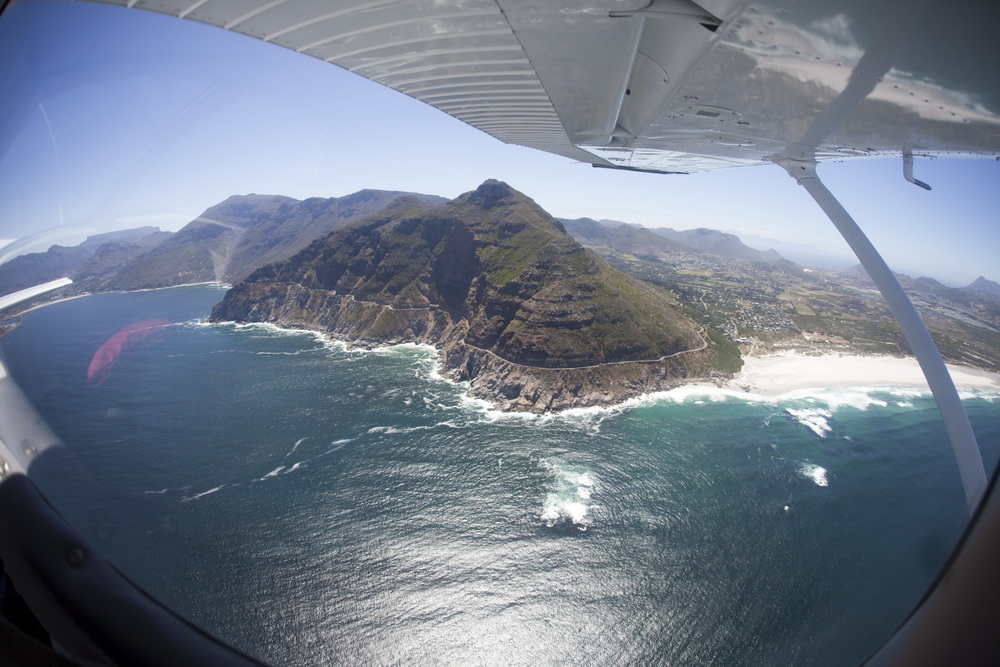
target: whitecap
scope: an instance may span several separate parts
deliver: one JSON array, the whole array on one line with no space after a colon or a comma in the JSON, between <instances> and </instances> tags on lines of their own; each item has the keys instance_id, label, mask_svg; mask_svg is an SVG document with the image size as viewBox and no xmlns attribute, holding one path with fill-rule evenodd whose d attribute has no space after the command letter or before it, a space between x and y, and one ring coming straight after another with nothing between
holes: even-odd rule
<instances>
[{"instance_id":1,"label":"whitecap","mask_svg":"<svg viewBox=\"0 0 1000 667\"><path fill-rule=\"evenodd\" d=\"M775 398L749 392L708 384L692 383L682 385L669 390L646 393L624 401L612 407L624 410L634 408L668 404L686 404L705 405L711 403L720 403L732 400L745 402L750 404L761 403L772 403L777 402Z\"/></svg>"},{"instance_id":2,"label":"whitecap","mask_svg":"<svg viewBox=\"0 0 1000 667\"><path fill-rule=\"evenodd\" d=\"M875 397L873 393L890 393L886 390L867 387L842 387L817 390L813 389L805 390L797 390L783 394L779 398L784 401L805 400L814 404L819 403L834 411L847 407L863 410L873 407L884 407L888 405L887 401Z\"/></svg>"},{"instance_id":3,"label":"whitecap","mask_svg":"<svg viewBox=\"0 0 1000 667\"><path fill-rule=\"evenodd\" d=\"M833 416L829 410L804 408L800 409L790 408L786 408L786 412L796 421L810 429L817 435L822 438L826 438L828 433L833 432L828 420Z\"/></svg>"},{"instance_id":4,"label":"whitecap","mask_svg":"<svg viewBox=\"0 0 1000 667\"><path fill-rule=\"evenodd\" d=\"M191 501L216 492L220 490L227 485L221 485L206 491L189 496L182 497L180 502L186 502Z\"/></svg>"},{"instance_id":5,"label":"whitecap","mask_svg":"<svg viewBox=\"0 0 1000 667\"><path fill-rule=\"evenodd\" d=\"M541 517L551 528L559 519L564 519L569 521L574 524L584 526L586 525L588 506L584 503L573 501L566 501L556 496L550 495Z\"/></svg>"},{"instance_id":6,"label":"whitecap","mask_svg":"<svg viewBox=\"0 0 1000 667\"><path fill-rule=\"evenodd\" d=\"M379 356L393 356L403 358L415 358L423 359L431 355L436 355L437 350L433 345L418 343L400 343L375 347L370 351Z\"/></svg>"},{"instance_id":7,"label":"whitecap","mask_svg":"<svg viewBox=\"0 0 1000 667\"><path fill-rule=\"evenodd\" d=\"M974 388L972 389L962 389L958 392L961 400L980 399L993 403L1000 398L1000 392L994 390L990 390L979 388Z\"/></svg>"},{"instance_id":8,"label":"whitecap","mask_svg":"<svg viewBox=\"0 0 1000 667\"><path fill-rule=\"evenodd\" d=\"M316 458L322 457L340 450L348 444L357 439L355 438L347 438L333 441L329 445L330 448L315 457Z\"/></svg>"},{"instance_id":9,"label":"whitecap","mask_svg":"<svg viewBox=\"0 0 1000 667\"><path fill-rule=\"evenodd\" d=\"M382 426L370 427L366 433L404 434L417 431L432 430L442 426L454 429L462 428L462 426L450 420L446 420L432 425L420 425L408 427Z\"/></svg>"},{"instance_id":10,"label":"whitecap","mask_svg":"<svg viewBox=\"0 0 1000 667\"><path fill-rule=\"evenodd\" d=\"M577 530L585 530L591 523L587 513L594 507L586 502L591 500L596 484L595 475L590 471L580 472L570 467L563 467L558 464L541 458L538 463L553 474L551 490L546 495L539 518L549 528L560 522L569 522Z\"/></svg>"},{"instance_id":11,"label":"whitecap","mask_svg":"<svg viewBox=\"0 0 1000 667\"><path fill-rule=\"evenodd\" d=\"M815 464L803 463L799 470L800 474L807 478L812 480L816 485L824 487L828 486L827 469Z\"/></svg>"},{"instance_id":12,"label":"whitecap","mask_svg":"<svg viewBox=\"0 0 1000 667\"><path fill-rule=\"evenodd\" d=\"M494 405L488 401L470 396L466 393L461 399L461 405L468 410L478 414L480 423L494 423L502 421L519 421L524 423L536 421L542 419L543 415L527 412L521 412L505 411L496 409Z\"/></svg>"},{"instance_id":13,"label":"whitecap","mask_svg":"<svg viewBox=\"0 0 1000 667\"><path fill-rule=\"evenodd\" d=\"M287 466L281 465L266 474L262 477L253 481L262 481L272 477L274 477L281 473Z\"/></svg>"},{"instance_id":14,"label":"whitecap","mask_svg":"<svg viewBox=\"0 0 1000 667\"><path fill-rule=\"evenodd\" d=\"M304 437L297 440L294 444L292 448L286 453L285 457L287 457L294 453L302 442L308 439L308 437Z\"/></svg>"}]
</instances>

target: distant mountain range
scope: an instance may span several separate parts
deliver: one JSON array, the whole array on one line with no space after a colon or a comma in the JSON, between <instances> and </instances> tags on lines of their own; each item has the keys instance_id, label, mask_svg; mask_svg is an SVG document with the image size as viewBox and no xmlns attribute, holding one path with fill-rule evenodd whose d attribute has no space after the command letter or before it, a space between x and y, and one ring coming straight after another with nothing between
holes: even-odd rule
<instances>
[{"instance_id":1,"label":"distant mountain range","mask_svg":"<svg viewBox=\"0 0 1000 667\"><path fill-rule=\"evenodd\" d=\"M234 196L211 208L155 248L125 264L112 274L82 287L93 290L140 289L209 281L234 282L241 280L262 265L287 258L313 241L343 226L377 212L399 197L408 196L430 202L445 201L436 196L374 190L364 190L339 198L312 198L301 201L282 196L260 195Z\"/></svg>"},{"instance_id":2,"label":"distant mountain range","mask_svg":"<svg viewBox=\"0 0 1000 667\"><path fill-rule=\"evenodd\" d=\"M611 220L596 221L588 217L573 220L561 219L568 232L581 243L590 247L606 247L624 253L640 255L673 255L686 252L705 252L727 258L758 262L772 262L782 260L782 256L774 250L761 251L747 246L735 235L715 230L702 228L680 231L669 228L649 228Z\"/></svg>"},{"instance_id":3,"label":"distant mountain range","mask_svg":"<svg viewBox=\"0 0 1000 667\"><path fill-rule=\"evenodd\" d=\"M933 278L923 276L915 278L900 273L894 272L895 277L904 289L918 293L932 294L945 298L961 302L967 302L978 295L988 295L994 297L1000 297L1000 284L980 276L972 283L963 287L950 287ZM868 284L873 288L875 287L862 265L858 264L837 273L849 280L862 282Z\"/></svg>"},{"instance_id":4,"label":"distant mountain range","mask_svg":"<svg viewBox=\"0 0 1000 667\"><path fill-rule=\"evenodd\" d=\"M375 214L400 197L414 197L426 203L443 203L448 200L437 196L395 191L363 190L345 197L297 199L273 195L235 195L211 208L177 232L162 232L156 227L143 227L95 235L75 247L55 245L44 252L19 256L0 266L0 296L67 275L76 283L66 291L74 293L153 288L200 282L239 282L261 266L289 258L315 240L335 230ZM617 220L559 219L568 233L586 247L608 249L625 254L674 257L688 253L707 253L730 259L771 263L784 272L797 273L802 269L773 250L762 251L749 247L733 234L703 228L679 231L668 228L649 229ZM982 277L961 289L1000 296L1000 284Z\"/></svg>"},{"instance_id":5,"label":"distant mountain range","mask_svg":"<svg viewBox=\"0 0 1000 667\"><path fill-rule=\"evenodd\" d=\"M100 272L105 265L109 270L119 268L133 258L150 250L173 234L161 232L158 227L142 227L133 229L105 233L91 236L77 246L70 247L54 245L44 252L21 255L10 260L0 266L0 294L7 294L59 278L69 276L75 278Z\"/></svg>"},{"instance_id":6,"label":"distant mountain range","mask_svg":"<svg viewBox=\"0 0 1000 667\"><path fill-rule=\"evenodd\" d=\"M399 197L413 197L426 202L443 202L448 200L437 196L393 191L364 190L339 198L312 198L302 201L283 196L249 195L234 196L212 207L177 232L161 232L157 227L144 227L93 236L77 247L52 246L48 251L19 256L0 266L0 295L61 277L71 277L75 284L66 291L74 293L142 289L206 282L237 282L264 264L285 259L332 231L377 212Z\"/></svg>"}]
</instances>

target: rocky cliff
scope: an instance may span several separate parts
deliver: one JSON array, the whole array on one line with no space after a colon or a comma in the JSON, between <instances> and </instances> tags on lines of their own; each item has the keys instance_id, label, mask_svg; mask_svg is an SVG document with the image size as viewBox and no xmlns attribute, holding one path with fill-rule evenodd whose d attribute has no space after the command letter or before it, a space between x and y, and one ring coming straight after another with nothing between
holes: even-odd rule
<instances>
[{"instance_id":1,"label":"rocky cliff","mask_svg":"<svg viewBox=\"0 0 1000 667\"><path fill-rule=\"evenodd\" d=\"M614 403L633 395L677 385L685 378L710 375L714 351L695 324L677 312L671 294L618 273L572 239L556 221L526 196L497 181L488 181L476 190L444 204L429 204L413 198L401 199L374 217L349 226L315 242L286 261L263 267L232 288L212 313L213 320L260 321L327 332L334 337L367 346L406 342L433 343L440 351L443 373L471 383L471 392L505 408L538 411Z\"/></svg>"}]
</instances>

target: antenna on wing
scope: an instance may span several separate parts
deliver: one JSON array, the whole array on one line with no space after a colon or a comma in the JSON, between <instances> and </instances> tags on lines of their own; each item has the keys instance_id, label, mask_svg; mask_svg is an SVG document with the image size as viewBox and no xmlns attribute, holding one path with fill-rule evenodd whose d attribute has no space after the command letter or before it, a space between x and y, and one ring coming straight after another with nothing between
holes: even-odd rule
<instances>
[{"instance_id":1,"label":"antenna on wing","mask_svg":"<svg viewBox=\"0 0 1000 667\"><path fill-rule=\"evenodd\" d=\"M903 166L904 178L908 181L928 191L932 189L930 185L913 177L913 158L912 149L906 146L903 150Z\"/></svg>"}]
</instances>

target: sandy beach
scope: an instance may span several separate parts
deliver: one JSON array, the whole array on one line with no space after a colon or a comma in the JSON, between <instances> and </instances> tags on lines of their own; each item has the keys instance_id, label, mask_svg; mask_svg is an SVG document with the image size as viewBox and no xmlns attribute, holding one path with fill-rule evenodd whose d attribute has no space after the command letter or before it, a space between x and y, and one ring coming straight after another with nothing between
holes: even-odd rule
<instances>
[{"instance_id":1,"label":"sandy beach","mask_svg":"<svg viewBox=\"0 0 1000 667\"><path fill-rule=\"evenodd\" d=\"M827 355L821 356L807 356L790 353L763 357L745 357L743 370L729 382L727 386L762 395L775 396L802 389L849 386L860 387L901 387L928 388L917 361L911 358ZM1000 374L966 367L948 364L948 368L958 389L963 391L971 389L1000 392Z\"/></svg>"}]
</instances>

